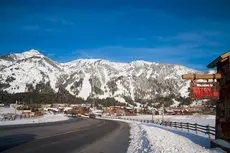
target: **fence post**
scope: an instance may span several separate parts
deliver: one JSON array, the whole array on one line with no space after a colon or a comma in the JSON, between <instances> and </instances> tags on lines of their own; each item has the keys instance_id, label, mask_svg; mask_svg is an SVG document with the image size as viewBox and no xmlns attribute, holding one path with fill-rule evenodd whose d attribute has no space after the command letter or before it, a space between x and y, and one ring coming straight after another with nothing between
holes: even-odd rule
<instances>
[{"instance_id":1,"label":"fence post","mask_svg":"<svg viewBox=\"0 0 230 153\"><path fill-rule=\"evenodd\" d=\"M210 128L208 123L207 128L207 132L209 139L210 142Z\"/></svg>"},{"instance_id":2,"label":"fence post","mask_svg":"<svg viewBox=\"0 0 230 153\"><path fill-rule=\"evenodd\" d=\"M180 122L180 127L183 132L182 126L182 122Z\"/></svg>"},{"instance_id":3,"label":"fence post","mask_svg":"<svg viewBox=\"0 0 230 153\"><path fill-rule=\"evenodd\" d=\"M198 133L197 130L197 123L195 123L195 127L196 135Z\"/></svg>"},{"instance_id":4,"label":"fence post","mask_svg":"<svg viewBox=\"0 0 230 153\"><path fill-rule=\"evenodd\" d=\"M170 120L169 125L170 123L170 127L172 127L172 122Z\"/></svg>"},{"instance_id":5,"label":"fence post","mask_svg":"<svg viewBox=\"0 0 230 153\"><path fill-rule=\"evenodd\" d=\"M187 131L189 132L189 123L188 122L186 123L187 127Z\"/></svg>"},{"instance_id":6,"label":"fence post","mask_svg":"<svg viewBox=\"0 0 230 153\"><path fill-rule=\"evenodd\" d=\"M174 122L175 126L176 130L177 128L177 122Z\"/></svg>"}]
</instances>

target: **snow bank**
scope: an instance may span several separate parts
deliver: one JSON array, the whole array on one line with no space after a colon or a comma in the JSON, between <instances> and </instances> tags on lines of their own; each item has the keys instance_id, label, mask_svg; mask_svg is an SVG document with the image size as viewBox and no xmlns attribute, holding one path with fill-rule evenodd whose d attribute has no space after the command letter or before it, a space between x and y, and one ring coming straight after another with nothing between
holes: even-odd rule
<instances>
[{"instance_id":1,"label":"snow bank","mask_svg":"<svg viewBox=\"0 0 230 153\"><path fill-rule=\"evenodd\" d=\"M223 150L214 148L211 149L210 146L208 138L190 133L158 125L138 123L133 122L129 122L131 127L130 132L130 145L127 152L130 153L150 153L154 152L159 153L173 153L177 152L182 153L223 153Z\"/></svg>"},{"instance_id":2,"label":"snow bank","mask_svg":"<svg viewBox=\"0 0 230 153\"><path fill-rule=\"evenodd\" d=\"M178 152L183 153L198 153L219 152L216 150L210 149L210 146L208 138L178 130L158 125L153 125L141 124L141 128L146 131L146 133L150 142L151 143L153 152L170 153Z\"/></svg>"},{"instance_id":3,"label":"snow bank","mask_svg":"<svg viewBox=\"0 0 230 153\"><path fill-rule=\"evenodd\" d=\"M209 140L207 136L197 135L196 134L187 132L172 128L154 124L141 123L134 121L130 121L121 119L103 118L106 119L120 121L124 122L129 123L131 128L130 131L130 145L127 152L130 153L150 153L154 152L159 153L173 153L177 152L182 153L223 153L224 151L218 148L210 148L210 145Z\"/></svg>"},{"instance_id":4,"label":"snow bank","mask_svg":"<svg viewBox=\"0 0 230 153\"><path fill-rule=\"evenodd\" d=\"M17 114L21 114L21 112L17 110L13 109L15 108L9 107L0 107L0 116L3 114L11 113L15 113L16 111Z\"/></svg>"},{"instance_id":5,"label":"snow bank","mask_svg":"<svg viewBox=\"0 0 230 153\"><path fill-rule=\"evenodd\" d=\"M68 120L69 118L63 114L56 114L58 115L51 114L47 114L41 117L35 118L22 119L10 121L6 120L8 121L0 121L0 126L6 125L10 125L25 124L41 123L51 122L55 122L59 121Z\"/></svg>"},{"instance_id":6,"label":"snow bank","mask_svg":"<svg viewBox=\"0 0 230 153\"><path fill-rule=\"evenodd\" d=\"M142 130L140 126L136 126L136 124L135 123L131 123L130 126L131 126L130 133L130 139L131 139L129 147L127 153L133 153L148 152L152 152L151 146L148 139L146 135L146 133L143 129Z\"/></svg>"}]
</instances>

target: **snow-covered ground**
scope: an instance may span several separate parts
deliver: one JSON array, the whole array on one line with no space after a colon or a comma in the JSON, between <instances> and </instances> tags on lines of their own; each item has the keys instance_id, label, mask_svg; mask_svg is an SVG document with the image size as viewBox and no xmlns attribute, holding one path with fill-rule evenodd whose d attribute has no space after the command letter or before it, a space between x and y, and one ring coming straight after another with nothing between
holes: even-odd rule
<instances>
[{"instance_id":1,"label":"snow-covered ground","mask_svg":"<svg viewBox=\"0 0 230 153\"><path fill-rule=\"evenodd\" d=\"M42 116L38 117L24 118L22 119L16 118L16 120L1 120L2 119L4 115L9 114L14 114L16 113L18 115L22 113L21 111L17 110L16 110L12 107L0 107L0 122L0 126L7 125L11 125L24 124L41 123L50 122L54 122L68 120L69 118L64 114L56 114L56 115L50 112L49 114L46 114Z\"/></svg>"},{"instance_id":2,"label":"snow-covered ground","mask_svg":"<svg viewBox=\"0 0 230 153\"><path fill-rule=\"evenodd\" d=\"M196 123L202 125L209 125L215 127L215 116L213 115L165 115L164 118L165 121L183 122L188 122L193 124ZM129 118L133 119L148 120L152 120L152 115L139 115L135 116L121 116L121 118ZM162 115L154 115L153 118L155 120L160 120L162 119Z\"/></svg>"},{"instance_id":3,"label":"snow-covered ground","mask_svg":"<svg viewBox=\"0 0 230 153\"><path fill-rule=\"evenodd\" d=\"M208 136L201 133L195 134L195 132L189 131L191 132L184 131L177 129L159 125L154 124L142 123L134 121L120 119L116 119L106 118L102 118L107 119L126 122L130 124L130 145L128 149L127 153L150 153L154 152L159 153L172 153L176 152L183 153L223 153L224 151L220 149L216 149L210 148L210 144L209 141ZM214 120L213 116L203 116L205 115L199 117L195 116L168 116L168 118L171 117L171 119L176 119L179 121L194 123L195 121L200 124L202 123L206 125L206 123L210 123L210 121ZM149 116L136 116L136 118L141 119L150 119ZM178 120L182 118L184 120ZM200 119L204 122L198 120ZM159 118L160 120L160 115Z\"/></svg>"},{"instance_id":4,"label":"snow-covered ground","mask_svg":"<svg viewBox=\"0 0 230 153\"><path fill-rule=\"evenodd\" d=\"M223 152L222 150L218 149L211 149L210 146L208 138L183 131L171 128L153 124L148 124L138 123L132 122L134 123L130 123L131 130L130 131L131 136L130 145L128 149L128 153L150 153L154 152L159 153L173 153L177 152L182 153L214 153Z\"/></svg>"},{"instance_id":5,"label":"snow-covered ground","mask_svg":"<svg viewBox=\"0 0 230 153\"><path fill-rule=\"evenodd\" d=\"M10 125L25 124L41 123L51 122L55 122L59 121L68 120L69 118L63 114L55 114L57 115L51 114L46 114L40 117L35 118L21 119L21 120L19 119L11 121L7 120L8 121L0 121L0 126L6 125Z\"/></svg>"},{"instance_id":6,"label":"snow-covered ground","mask_svg":"<svg viewBox=\"0 0 230 153\"><path fill-rule=\"evenodd\" d=\"M0 117L2 114L13 113L21 114L21 112L17 110L13 109L15 108L9 107L0 107Z\"/></svg>"}]
</instances>

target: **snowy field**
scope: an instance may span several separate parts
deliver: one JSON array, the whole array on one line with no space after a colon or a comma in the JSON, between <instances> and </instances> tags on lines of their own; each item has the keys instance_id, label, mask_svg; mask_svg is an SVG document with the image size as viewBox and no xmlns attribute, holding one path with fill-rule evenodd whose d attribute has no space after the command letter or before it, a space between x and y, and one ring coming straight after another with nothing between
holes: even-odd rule
<instances>
[{"instance_id":1,"label":"snowy field","mask_svg":"<svg viewBox=\"0 0 230 153\"><path fill-rule=\"evenodd\" d=\"M213 115L165 115L164 118L165 121L183 122L188 122L193 124L196 123L202 125L209 125L215 127L215 116ZM133 119L148 120L152 120L152 115L139 115L135 116L121 116L121 118L129 118ZM160 120L162 119L162 115L154 115L153 118L155 120Z\"/></svg>"},{"instance_id":2,"label":"snowy field","mask_svg":"<svg viewBox=\"0 0 230 153\"><path fill-rule=\"evenodd\" d=\"M6 125L10 125L25 124L40 123L51 122L55 122L59 121L68 120L69 118L63 114L55 114L57 115L51 114L46 114L40 117L32 118L28 118L12 120L8 120L2 121L0 119L0 126ZM14 108L6 107L0 107L0 118L2 118L4 114L12 113L21 114L21 112L19 111L15 111L15 109Z\"/></svg>"},{"instance_id":3,"label":"snowy field","mask_svg":"<svg viewBox=\"0 0 230 153\"><path fill-rule=\"evenodd\" d=\"M208 138L183 131L171 128L158 125L151 124L135 123L130 123L131 130L130 131L131 136L129 137L131 138L130 145L128 149L128 153L140 153L138 152L150 153L154 152L161 153L176 153L174 152L183 153L218 153L224 152L220 149L211 149L210 146Z\"/></svg>"},{"instance_id":4,"label":"snowy field","mask_svg":"<svg viewBox=\"0 0 230 153\"><path fill-rule=\"evenodd\" d=\"M0 107L0 115L10 113L14 113L21 114L21 112L17 110L13 109L15 108L7 107Z\"/></svg>"},{"instance_id":5,"label":"snowy field","mask_svg":"<svg viewBox=\"0 0 230 153\"><path fill-rule=\"evenodd\" d=\"M40 117L35 118L21 119L21 120L19 119L11 121L7 120L8 121L0 121L0 126L6 125L10 125L25 124L41 123L54 122L68 120L69 118L63 114L55 114L57 115L51 114L46 114Z\"/></svg>"},{"instance_id":6,"label":"snowy field","mask_svg":"<svg viewBox=\"0 0 230 153\"><path fill-rule=\"evenodd\" d=\"M223 153L224 151L218 148L210 148L210 145L209 140L207 135L196 135L195 133L191 132L191 133L177 129L163 126L154 124L142 123L141 123L134 121L129 121L120 119L116 119L104 118L105 119L120 121L126 122L130 124L130 145L128 149L127 153L150 153L154 152L161 153L176 153L174 152L183 153Z\"/></svg>"}]
</instances>

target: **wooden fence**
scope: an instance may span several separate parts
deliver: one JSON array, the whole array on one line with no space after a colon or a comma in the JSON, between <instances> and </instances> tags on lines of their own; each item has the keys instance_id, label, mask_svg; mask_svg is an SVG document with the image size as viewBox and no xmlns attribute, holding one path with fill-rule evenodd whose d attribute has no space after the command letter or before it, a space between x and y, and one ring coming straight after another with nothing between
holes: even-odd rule
<instances>
[{"instance_id":1,"label":"wooden fence","mask_svg":"<svg viewBox=\"0 0 230 153\"><path fill-rule=\"evenodd\" d=\"M215 127L209 126L211 125L206 125L206 126L195 123L195 124L190 123L186 122L187 123L181 122L173 122L169 121L153 120L136 119L129 118L115 117L110 117L113 119L121 119L125 120L136 121L146 123L150 123L157 124L170 127L175 127L173 128L184 130L188 132L193 131L195 131L197 135L198 133L198 132L208 135L209 139L213 136L214 138L215 136Z\"/></svg>"},{"instance_id":2,"label":"wooden fence","mask_svg":"<svg viewBox=\"0 0 230 153\"><path fill-rule=\"evenodd\" d=\"M30 118L35 118L39 116L37 116L26 114L22 114L18 115L12 114L5 114L1 116L0 121L2 121L13 120L11 121L16 120Z\"/></svg>"}]
</instances>

